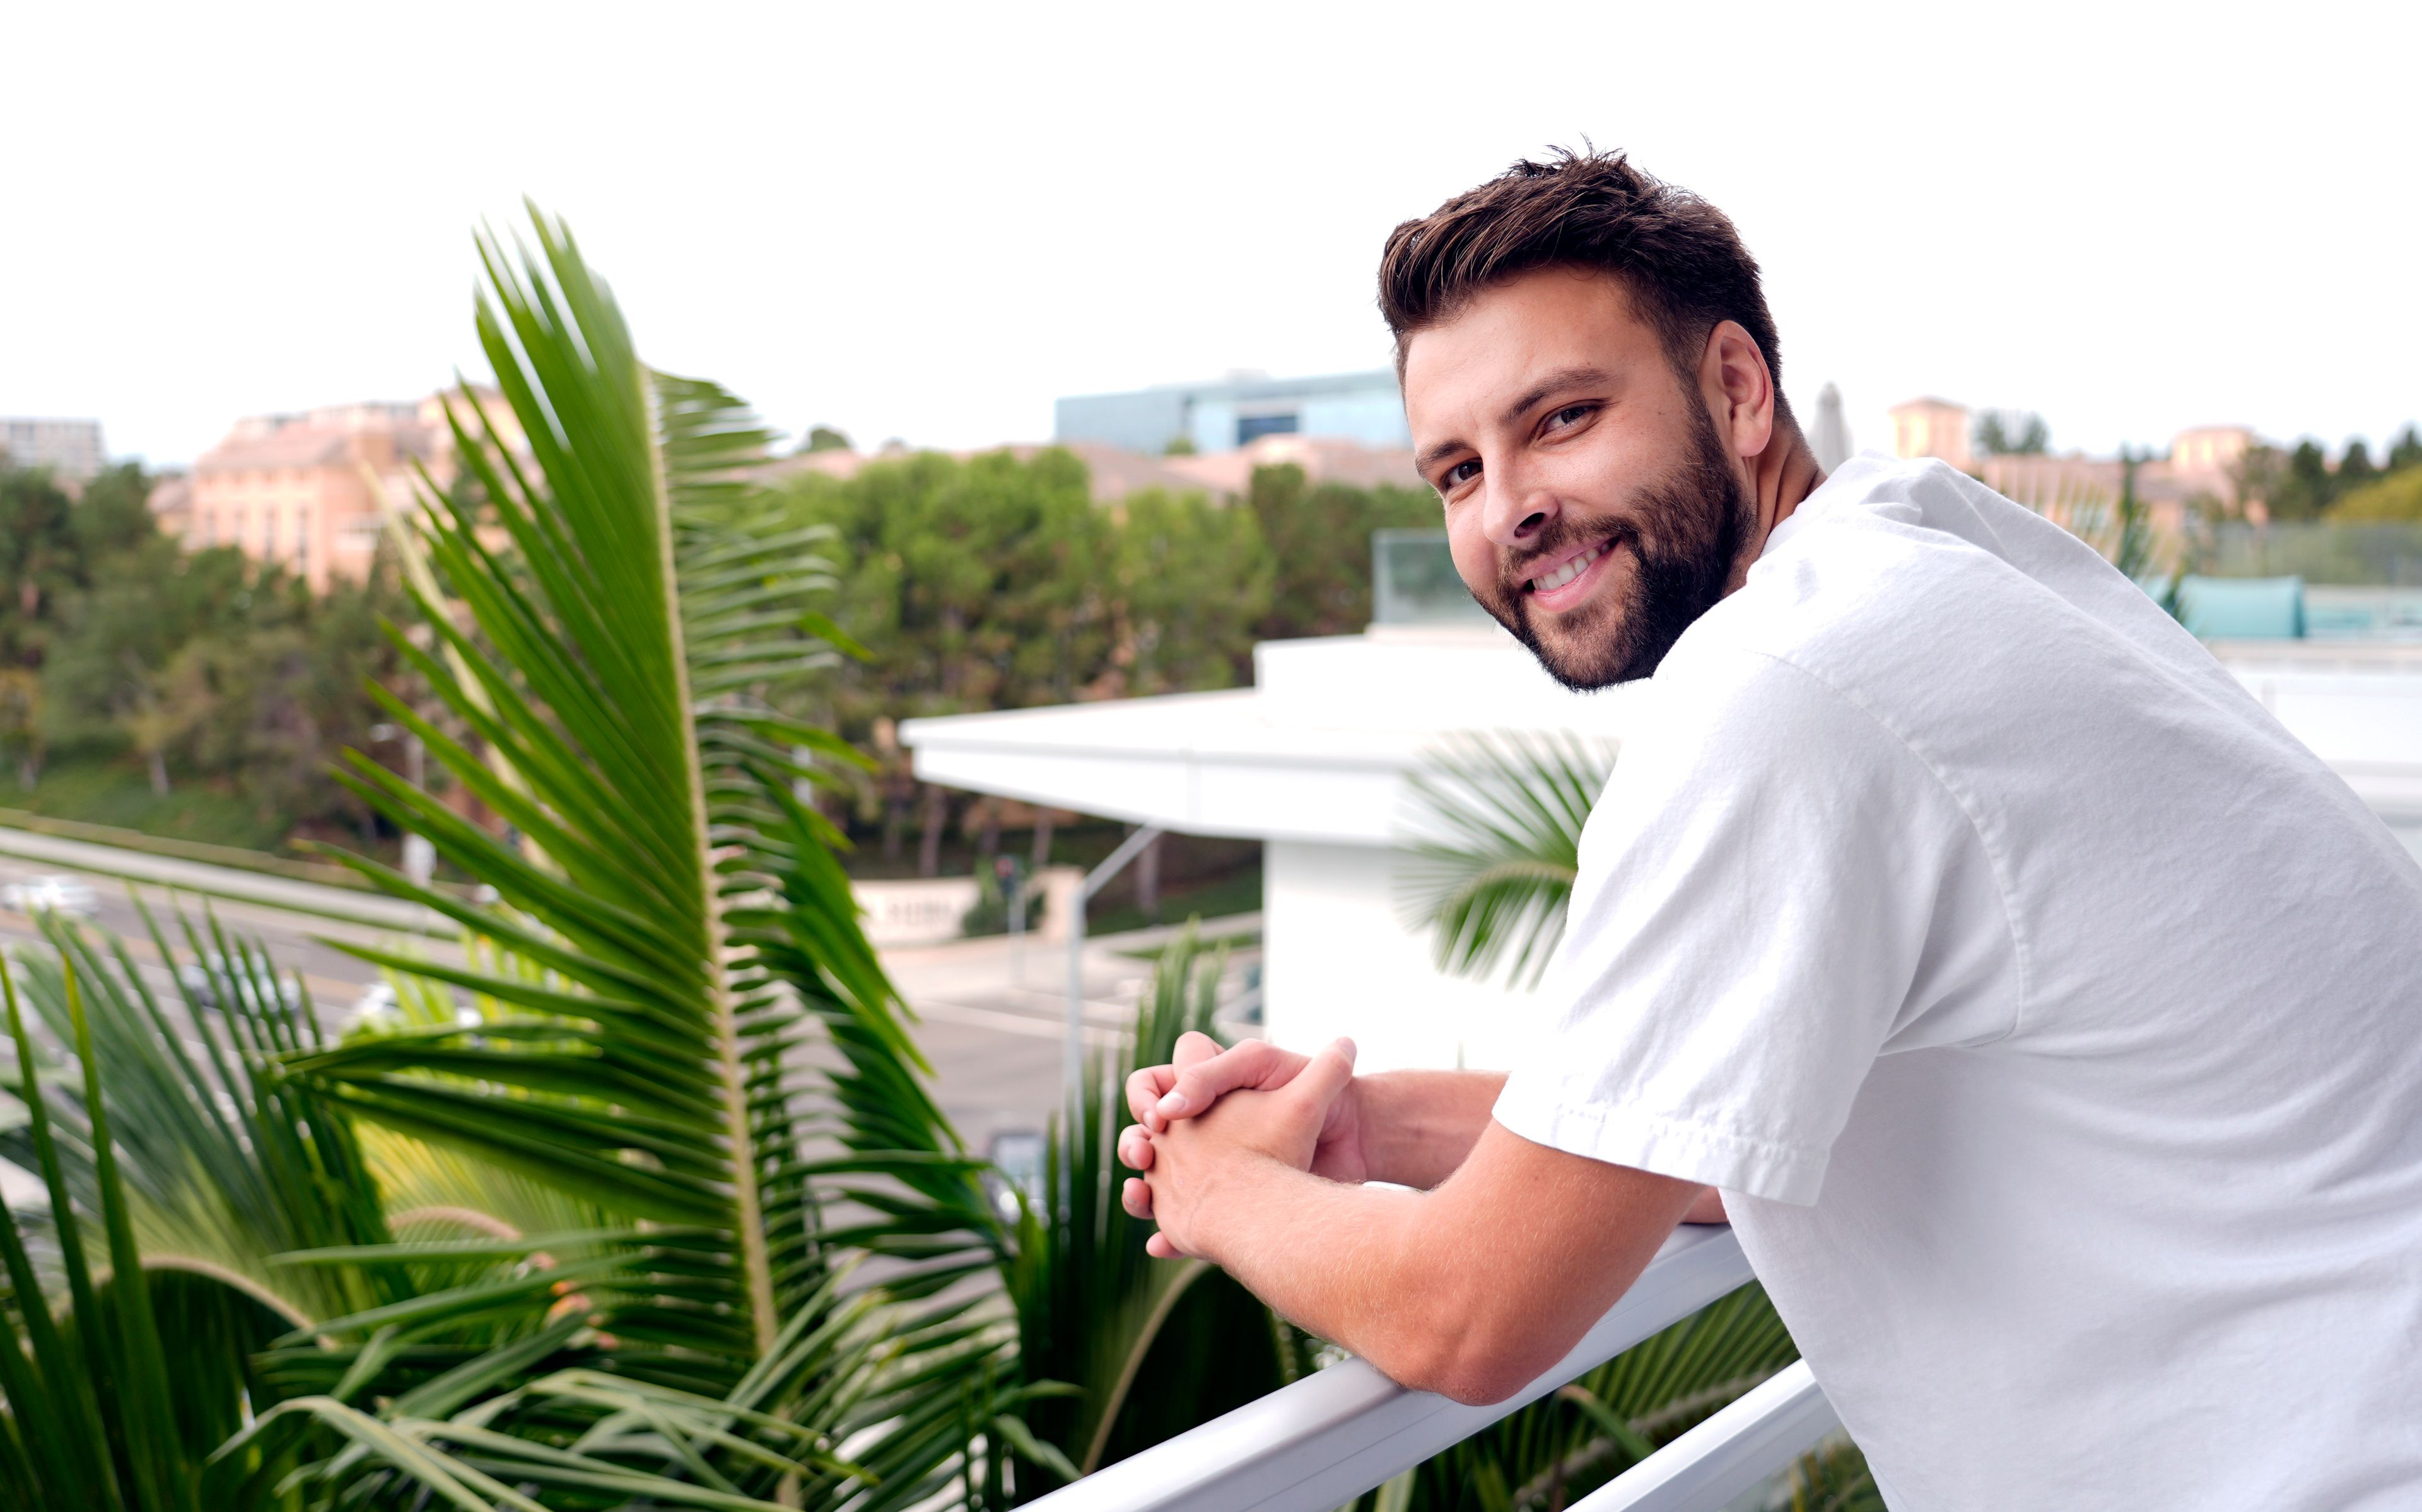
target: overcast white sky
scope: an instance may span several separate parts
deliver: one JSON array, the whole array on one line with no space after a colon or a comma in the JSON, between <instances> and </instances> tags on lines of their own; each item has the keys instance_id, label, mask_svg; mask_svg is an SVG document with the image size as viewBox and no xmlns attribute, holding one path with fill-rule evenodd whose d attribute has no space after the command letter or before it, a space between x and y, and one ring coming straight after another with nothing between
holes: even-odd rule
<instances>
[{"instance_id":1,"label":"overcast white sky","mask_svg":"<svg viewBox=\"0 0 2422 1512\"><path fill-rule=\"evenodd\" d=\"M2422 203L2414 106L2422 6L2147 7L1416 5L545 7L489 4L17 8L0 110L0 413L100 416L114 452L187 462L244 413L426 393L477 355L467 318L473 223L514 216L521 194L568 216L658 366L722 380L787 429L831 422L858 439L957 447L1048 436L1054 397L1260 368L1285 375L1380 366L1388 351L1370 292L1386 230L1544 144L1591 137L1726 208L1765 264L1795 402L1839 382L1859 444L1881 444L1883 406L1921 393L2043 412L2058 447L2159 444L2185 424L2244 421L2273 436L2384 437L2422 413Z\"/></svg>"}]
</instances>

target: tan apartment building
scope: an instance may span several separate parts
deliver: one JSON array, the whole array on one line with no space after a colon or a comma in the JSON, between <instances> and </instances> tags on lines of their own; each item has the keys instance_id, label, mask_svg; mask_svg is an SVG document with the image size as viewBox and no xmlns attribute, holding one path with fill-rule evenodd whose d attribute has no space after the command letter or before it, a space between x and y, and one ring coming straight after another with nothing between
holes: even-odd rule
<instances>
[{"instance_id":1,"label":"tan apartment building","mask_svg":"<svg viewBox=\"0 0 2422 1512\"><path fill-rule=\"evenodd\" d=\"M1902 458L1928 457L1942 459L1965 471L1973 466L1970 411L1965 407L1942 398L1919 397L1892 407L1887 413L1892 428L1894 455Z\"/></svg>"},{"instance_id":2,"label":"tan apartment building","mask_svg":"<svg viewBox=\"0 0 2422 1512\"><path fill-rule=\"evenodd\" d=\"M1891 408L1895 457L1936 457L1976 475L1998 491L2068 526L2089 534L2103 527L2121 492L2124 468L2119 459L2090 458L2082 453L1976 456L1971 444L1971 411L1951 401L1927 397ZM2154 529L2172 534L2183 528L2189 504L2201 495L2238 507L2239 467L2257 440L2251 429L2234 425L2192 428L2175 435L2167 456L2145 460L2137 469L2137 494Z\"/></svg>"},{"instance_id":3,"label":"tan apartment building","mask_svg":"<svg viewBox=\"0 0 2422 1512\"><path fill-rule=\"evenodd\" d=\"M385 523L383 500L396 507L414 507L422 466L441 488L450 486L460 470L439 395L415 402L350 404L239 420L227 438L197 460L182 495L154 499L163 528L179 528L188 549L235 545L255 560L282 564L320 593L337 580L360 581L370 569ZM527 451L511 412L493 391L480 391L479 401L513 451Z\"/></svg>"}]
</instances>

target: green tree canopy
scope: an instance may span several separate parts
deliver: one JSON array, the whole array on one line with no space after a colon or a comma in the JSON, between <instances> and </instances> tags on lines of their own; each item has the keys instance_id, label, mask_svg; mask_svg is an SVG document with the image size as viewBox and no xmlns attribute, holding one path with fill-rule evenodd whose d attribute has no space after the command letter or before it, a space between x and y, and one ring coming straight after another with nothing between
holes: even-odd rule
<instances>
[{"instance_id":1,"label":"green tree canopy","mask_svg":"<svg viewBox=\"0 0 2422 1512\"><path fill-rule=\"evenodd\" d=\"M1980 414L1974 429L1974 440L1978 450L1990 455L2037 455L2047 451L2050 438L2048 425L2040 414L2030 412L1989 410Z\"/></svg>"},{"instance_id":2,"label":"green tree canopy","mask_svg":"<svg viewBox=\"0 0 2422 1512\"><path fill-rule=\"evenodd\" d=\"M1372 600L1371 535L1379 528L1434 528L1440 522L1439 504L1430 491L1384 485L1366 490L1334 483L1311 486L1302 468L1292 463L1255 469L1246 502L1258 522L1272 561L1271 604L1257 629L1257 639L1278 639L1358 632L1369 625Z\"/></svg>"},{"instance_id":3,"label":"green tree canopy","mask_svg":"<svg viewBox=\"0 0 2422 1512\"><path fill-rule=\"evenodd\" d=\"M2397 471L2344 496L2331 513L2332 520L2352 522L2422 522L2422 466L2413 466Z\"/></svg>"}]
</instances>

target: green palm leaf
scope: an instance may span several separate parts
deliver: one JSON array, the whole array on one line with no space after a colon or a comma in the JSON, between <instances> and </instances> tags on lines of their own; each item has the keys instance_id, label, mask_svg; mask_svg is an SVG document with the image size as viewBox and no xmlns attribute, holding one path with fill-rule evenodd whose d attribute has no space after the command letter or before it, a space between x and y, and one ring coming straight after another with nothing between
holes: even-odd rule
<instances>
[{"instance_id":1,"label":"green palm leaf","mask_svg":"<svg viewBox=\"0 0 2422 1512\"><path fill-rule=\"evenodd\" d=\"M72 959L56 977L76 1073L67 1087L39 1085L37 1055L8 960L0 957L0 983L24 1114L28 1162L45 1182L62 1310L43 1288L25 1221L0 1208L0 1505L111 1509L115 1512L193 1512L300 1507L276 1487L294 1464L291 1456L264 1450L212 1464L206 1457L235 1424L242 1397L263 1385L248 1358L267 1333L285 1324L238 1289L204 1273L149 1270L134 1231L138 1203L125 1178L102 1083L102 1064Z\"/></svg>"},{"instance_id":2,"label":"green palm leaf","mask_svg":"<svg viewBox=\"0 0 2422 1512\"><path fill-rule=\"evenodd\" d=\"M1025 1206L1008 1283L1019 1315L1022 1363L1028 1380L1063 1382L1076 1389L1040 1400L1028 1412L1039 1443L1023 1454L1021 1491L1030 1494L1129 1455L1270 1392L1310 1366L1305 1340L1224 1273L1198 1260L1155 1260L1143 1252L1148 1228L1126 1219L1118 1203L1124 1172L1113 1155L1116 1131L1124 1124L1124 1078L1138 1067L1168 1063L1182 1033L1211 1030L1215 992L1226 953L1204 951L1189 927L1159 955L1125 1055L1094 1059L1074 1106L1049 1130L1041 1175L1041 1200Z\"/></svg>"},{"instance_id":3,"label":"green palm leaf","mask_svg":"<svg viewBox=\"0 0 2422 1512\"><path fill-rule=\"evenodd\" d=\"M26 950L19 957L24 995L55 1043L75 1043L69 982L75 981L85 1030L109 1071L103 1081L132 1227L149 1266L211 1275L295 1324L369 1307L399 1294L352 1270L296 1276L265 1263L279 1251L317 1246L380 1243L389 1237L363 1154L345 1123L320 1117L299 1089L280 1083L267 1063L275 1054L318 1043L320 1032L293 983L282 983L257 948L206 921L200 928L179 919L197 988L181 990L181 1024L149 989L122 941L53 915L39 920L50 952ZM102 1211L92 1109L60 1086L50 1100L50 1116L66 1137L59 1153L70 1190L86 1212ZM0 1154L30 1168L36 1158L25 1130L0 1136ZM176 959L164 933L145 912L160 959Z\"/></svg>"},{"instance_id":4,"label":"green palm leaf","mask_svg":"<svg viewBox=\"0 0 2422 1512\"><path fill-rule=\"evenodd\" d=\"M8 1228L21 1348L0 1350L0 1489L45 1488L41 1504L181 1507L198 1484L227 1506L375 1504L907 1507L946 1493L996 1501L1007 1455L1034 1445L999 1308L951 1284L1008 1255L1011 1238L927 1087L902 1005L863 937L831 829L800 796L858 758L827 732L787 712L785 695L851 647L807 603L829 583L811 535L782 527L752 490L764 432L728 393L642 367L612 303L560 226L536 216L534 254L483 241L479 334L528 454L517 461L479 405L450 416L476 488L425 499L406 555L426 638L394 633L431 702L385 701L457 785L511 826L502 837L357 756L344 780L495 895L478 907L357 858L344 858L386 891L438 907L464 928L464 965L354 945L433 1004L471 992L477 1023L432 1011L403 1030L326 1042L252 948L210 927L183 943L207 967L206 1051L191 1055L118 945L55 928L58 962L32 968L54 1037L78 1044L84 1097L37 1086L31 1041L21 1035L20 1076L35 1112L18 1138L51 1181L71 1328L47 1330L35 1256ZM149 1302L158 1293L237 1375L212 1400L254 1406L252 1424L196 1468L231 1419L160 1423L167 1354ZM223 1276L218 1293L151 1283L136 1252L147 1243ZM398 1159L395 1243L355 1124ZM579 1217L536 1236L498 1212ZM76 982L105 984L106 1010L86 1021ZM850 1270L860 1251L886 1257L882 1287ZM86 1227L107 1236L110 1268L85 1263Z\"/></svg>"},{"instance_id":5,"label":"green palm leaf","mask_svg":"<svg viewBox=\"0 0 2422 1512\"><path fill-rule=\"evenodd\" d=\"M1398 906L1408 927L1431 931L1439 969L1466 976L1490 976L1502 963L1508 982L1535 987L1563 934L1565 909L1577 869L1580 834L1613 766L1613 747L1567 733L1504 732L1458 736L1434 754L1408 779L1415 808L1411 835L1401 848Z\"/></svg>"},{"instance_id":6,"label":"green palm leaf","mask_svg":"<svg viewBox=\"0 0 2422 1512\"><path fill-rule=\"evenodd\" d=\"M863 938L830 827L796 794L858 758L827 732L783 710L779 694L832 662L834 637L806 603L830 583L810 536L778 526L749 482L765 432L720 388L645 369L610 299L560 226L534 215L534 253L482 241L481 344L529 452L518 464L480 407L461 406L455 438L479 489L428 497L416 534L416 599L432 641L395 638L437 707L385 700L454 781L513 828L500 838L376 764L354 756L344 779L370 803L498 895L495 906L474 907L358 858L342 858L386 891L436 906L464 927L470 964L456 969L370 947L346 947L393 971L468 990L493 1008L475 1028L444 1022L280 1053L286 1076L351 1115L553 1188L647 1234L581 1276L478 1275L330 1325L358 1350L480 1323L501 1351L531 1333L547 1294L575 1286L596 1325L561 1347L627 1378L800 1422L879 1429L864 1455L880 1490L844 1475L826 1489L879 1507L928 1495L1015 1392L994 1360L1009 1341L999 1324L955 1302L911 1319L836 1288L845 1245L916 1257L914 1272L886 1277L890 1297L931 1291L998 1259L1007 1243L978 1175L926 1090L902 1005ZM750 1496L821 1483L761 1437L755 1450L654 1430L619 1440L630 1471L699 1487L720 1477ZM589 1410L562 1397L467 1399L440 1416L392 1417L380 1432L410 1428L415 1464L457 1473L496 1444L429 1426L483 1412L481 1433ZM395 1473L394 1444L340 1411L295 1410L357 1446L323 1474ZM495 1376L477 1352L447 1368Z\"/></svg>"}]
</instances>

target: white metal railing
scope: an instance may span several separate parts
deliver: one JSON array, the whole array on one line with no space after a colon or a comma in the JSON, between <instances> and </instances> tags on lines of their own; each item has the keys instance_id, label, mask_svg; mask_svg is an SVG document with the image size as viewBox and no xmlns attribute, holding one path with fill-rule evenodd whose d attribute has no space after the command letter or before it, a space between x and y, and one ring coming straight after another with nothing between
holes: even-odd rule
<instances>
[{"instance_id":1,"label":"white metal railing","mask_svg":"<svg viewBox=\"0 0 2422 1512\"><path fill-rule=\"evenodd\" d=\"M1764 1483L1839 1426L1839 1421L1803 1360L1793 1364L1574 1506L1570 1512L1713 1512Z\"/></svg>"},{"instance_id":2,"label":"white metal railing","mask_svg":"<svg viewBox=\"0 0 2422 1512\"><path fill-rule=\"evenodd\" d=\"M1557 1365L1505 1402L1477 1408L1398 1386L1360 1360L1345 1361L1032 1503L1052 1512L1329 1512L1542 1396L1754 1278L1729 1227L1687 1225L1671 1238L1625 1296ZM1582 1504L1592 1511L1709 1512L1784 1468L1835 1425L1831 1410L1803 1366L1795 1364L1634 1468Z\"/></svg>"}]
</instances>

